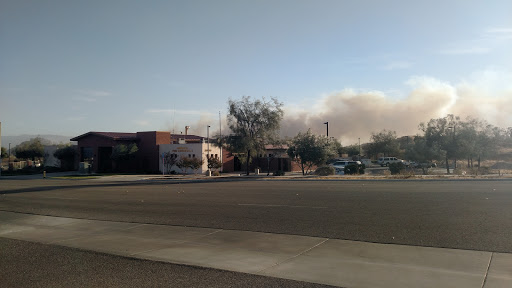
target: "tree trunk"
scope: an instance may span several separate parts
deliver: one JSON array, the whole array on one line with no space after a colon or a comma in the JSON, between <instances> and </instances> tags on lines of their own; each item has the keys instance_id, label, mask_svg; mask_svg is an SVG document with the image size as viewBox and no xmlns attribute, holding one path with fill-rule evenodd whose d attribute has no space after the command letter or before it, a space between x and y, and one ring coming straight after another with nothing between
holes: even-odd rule
<instances>
[{"instance_id":1,"label":"tree trunk","mask_svg":"<svg viewBox=\"0 0 512 288\"><path fill-rule=\"evenodd\" d=\"M450 174L449 168L449 164L448 157L447 155L445 159L446 164L447 174Z\"/></svg>"},{"instance_id":2,"label":"tree trunk","mask_svg":"<svg viewBox=\"0 0 512 288\"><path fill-rule=\"evenodd\" d=\"M479 154L478 159L478 169L480 169L481 163L481 158Z\"/></svg>"},{"instance_id":3,"label":"tree trunk","mask_svg":"<svg viewBox=\"0 0 512 288\"><path fill-rule=\"evenodd\" d=\"M470 168L470 159L468 156L467 161L467 168Z\"/></svg>"},{"instance_id":4,"label":"tree trunk","mask_svg":"<svg viewBox=\"0 0 512 288\"><path fill-rule=\"evenodd\" d=\"M249 166L250 154L251 150L249 150L247 151L246 166L246 175L249 175Z\"/></svg>"}]
</instances>

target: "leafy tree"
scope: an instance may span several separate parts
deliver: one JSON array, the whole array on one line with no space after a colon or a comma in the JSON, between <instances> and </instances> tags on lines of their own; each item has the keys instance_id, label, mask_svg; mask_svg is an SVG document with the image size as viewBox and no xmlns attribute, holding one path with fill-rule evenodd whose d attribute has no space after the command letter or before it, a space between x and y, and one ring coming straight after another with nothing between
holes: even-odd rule
<instances>
[{"instance_id":1,"label":"leafy tree","mask_svg":"<svg viewBox=\"0 0 512 288\"><path fill-rule=\"evenodd\" d=\"M400 147L397 138L396 132L383 129L381 132L376 133L372 133L371 138L371 142L367 146L366 151L369 155L377 157L381 152L385 156L398 155L400 152Z\"/></svg>"},{"instance_id":2,"label":"leafy tree","mask_svg":"<svg viewBox=\"0 0 512 288\"><path fill-rule=\"evenodd\" d=\"M354 144L352 145L346 146L341 148L340 150L341 150L339 154L347 154L350 156L359 155L359 146L358 144Z\"/></svg>"},{"instance_id":3,"label":"leafy tree","mask_svg":"<svg viewBox=\"0 0 512 288\"><path fill-rule=\"evenodd\" d=\"M422 169L423 174L427 174L427 170L429 167L424 163L429 163L435 160L441 160L442 157L444 157L444 153L436 143L428 147L425 137L417 136L412 139L413 143L408 145L406 149L405 154L406 158L414 161L420 164Z\"/></svg>"},{"instance_id":4,"label":"leafy tree","mask_svg":"<svg viewBox=\"0 0 512 288\"><path fill-rule=\"evenodd\" d=\"M431 119L427 124L421 123L419 128L424 131L428 148L437 145L444 154L446 163L447 173L449 173L448 158L454 159L454 168L456 168L456 163L457 159L464 158L468 160L468 167L472 166L472 162L473 157L478 157L478 166L480 166L481 157L489 157L497 154L500 145L506 135L505 131L478 119L468 118L464 122L458 117L450 114L443 118Z\"/></svg>"},{"instance_id":5,"label":"leafy tree","mask_svg":"<svg viewBox=\"0 0 512 288\"><path fill-rule=\"evenodd\" d=\"M176 162L176 164L175 165L183 171L184 171L185 175L187 172L187 170L190 166L190 159L192 158L186 157L180 157Z\"/></svg>"},{"instance_id":6,"label":"leafy tree","mask_svg":"<svg viewBox=\"0 0 512 288\"><path fill-rule=\"evenodd\" d=\"M201 168L204 162L204 160L197 158L189 158L189 167L195 172L193 173L197 173L197 170Z\"/></svg>"},{"instance_id":7,"label":"leafy tree","mask_svg":"<svg viewBox=\"0 0 512 288\"><path fill-rule=\"evenodd\" d=\"M275 98L271 98L271 102L264 99L252 101L250 97L244 97L239 101L229 100L228 104L229 108L228 121L228 125L233 134L224 138L228 151L236 154L246 162L246 166L247 174L249 174L249 165L254 155L257 155L265 151L265 145L270 143L279 136L277 135L284 113L281 107L283 104L279 102Z\"/></svg>"},{"instance_id":8,"label":"leafy tree","mask_svg":"<svg viewBox=\"0 0 512 288\"><path fill-rule=\"evenodd\" d=\"M0 148L1 158L8 158L9 154L8 156L7 149L4 147L2 147Z\"/></svg>"},{"instance_id":9,"label":"leafy tree","mask_svg":"<svg viewBox=\"0 0 512 288\"><path fill-rule=\"evenodd\" d=\"M30 159L35 160L35 158L40 158L44 156L44 152L43 139L39 137L23 142L15 147L15 151L14 151L17 158L26 159Z\"/></svg>"},{"instance_id":10,"label":"leafy tree","mask_svg":"<svg viewBox=\"0 0 512 288\"><path fill-rule=\"evenodd\" d=\"M310 129L305 133L300 133L291 140L287 153L293 161L297 162L301 168L303 175L310 172L312 167L324 164L328 159L337 155L336 145L329 142L329 139L323 136L317 136L311 133Z\"/></svg>"},{"instance_id":11,"label":"leafy tree","mask_svg":"<svg viewBox=\"0 0 512 288\"><path fill-rule=\"evenodd\" d=\"M450 114L442 118L432 119L426 124L424 123L420 123L419 127L424 133L425 140L428 147L438 146L443 155L444 153L447 172L449 175L449 163L448 159L456 156L456 139L454 136L455 134L453 130L456 130L457 125L460 120L460 118L451 114Z\"/></svg>"},{"instance_id":12,"label":"leafy tree","mask_svg":"<svg viewBox=\"0 0 512 288\"><path fill-rule=\"evenodd\" d=\"M208 165L208 169L212 169L216 170L221 168L222 166L222 164L219 158L211 157L208 160L207 167Z\"/></svg>"},{"instance_id":13,"label":"leafy tree","mask_svg":"<svg viewBox=\"0 0 512 288\"><path fill-rule=\"evenodd\" d=\"M61 161L61 166L66 170L72 170L74 165L75 157L77 156L78 152L76 146L68 145L60 145L60 147L55 151L53 155L58 159Z\"/></svg>"},{"instance_id":14,"label":"leafy tree","mask_svg":"<svg viewBox=\"0 0 512 288\"><path fill-rule=\"evenodd\" d=\"M178 161L177 159L176 166L186 173L188 168L192 169L195 173L198 169L200 169L204 162L202 159L186 157L180 157Z\"/></svg>"}]
</instances>

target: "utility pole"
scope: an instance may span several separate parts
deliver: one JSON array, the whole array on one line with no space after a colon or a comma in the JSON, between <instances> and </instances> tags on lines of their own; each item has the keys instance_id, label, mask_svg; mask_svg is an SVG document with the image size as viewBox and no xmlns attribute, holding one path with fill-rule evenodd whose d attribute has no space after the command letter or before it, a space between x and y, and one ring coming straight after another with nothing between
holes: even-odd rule
<instances>
[{"instance_id":1,"label":"utility pole","mask_svg":"<svg viewBox=\"0 0 512 288\"><path fill-rule=\"evenodd\" d=\"M207 160L209 163L210 155L210 150L209 135L209 131L210 125L208 125L207 128L207 144L208 142L207 147ZM208 162L207 164L209 164Z\"/></svg>"},{"instance_id":2,"label":"utility pole","mask_svg":"<svg viewBox=\"0 0 512 288\"><path fill-rule=\"evenodd\" d=\"M218 144L220 144L222 143L222 130L221 113L219 110L219 133L220 135L218 140ZM220 161L221 165L220 170L221 174L223 171L223 149L222 145L219 145L220 149ZM219 142L220 140L220 143Z\"/></svg>"},{"instance_id":3,"label":"utility pole","mask_svg":"<svg viewBox=\"0 0 512 288\"><path fill-rule=\"evenodd\" d=\"M328 131L329 131L328 127L329 127L328 123L330 122L326 122L323 124L326 124L327 129L326 133L327 131L327 135L326 135L328 139L329 136Z\"/></svg>"}]
</instances>

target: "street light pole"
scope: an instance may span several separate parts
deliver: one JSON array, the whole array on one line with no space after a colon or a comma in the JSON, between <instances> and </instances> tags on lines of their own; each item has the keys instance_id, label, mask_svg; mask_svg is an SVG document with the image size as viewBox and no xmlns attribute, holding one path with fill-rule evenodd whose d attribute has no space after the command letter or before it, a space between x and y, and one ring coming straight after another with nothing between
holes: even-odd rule
<instances>
[{"instance_id":1,"label":"street light pole","mask_svg":"<svg viewBox=\"0 0 512 288\"><path fill-rule=\"evenodd\" d=\"M361 148L360 137L358 138L359 148L359 160L361 160Z\"/></svg>"},{"instance_id":2,"label":"street light pole","mask_svg":"<svg viewBox=\"0 0 512 288\"><path fill-rule=\"evenodd\" d=\"M456 148L455 135L456 125L448 127L451 131L452 129L453 147L454 164L454 169L458 168L457 167L456 158L456 151L455 153Z\"/></svg>"},{"instance_id":3,"label":"street light pole","mask_svg":"<svg viewBox=\"0 0 512 288\"><path fill-rule=\"evenodd\" d=\"M327 139L329 137L328 130L329 132L328 126L329 128L328 122L323 123L326 124L327 129L326 133L327 131Z\"/></svg>"}]
</instances>

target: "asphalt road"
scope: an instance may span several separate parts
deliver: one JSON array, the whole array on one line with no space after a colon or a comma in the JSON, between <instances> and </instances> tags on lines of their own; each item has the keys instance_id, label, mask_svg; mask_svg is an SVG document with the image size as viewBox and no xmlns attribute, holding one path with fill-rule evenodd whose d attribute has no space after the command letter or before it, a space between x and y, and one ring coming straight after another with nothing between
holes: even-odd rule
<instances>
[{"instance_id":1,"label":"asphalt road","mask_svg":"<svg viewBox=\"0 0 512 288\"><path fill-rule=\"evenodd\" d=\"M104 183L86 180L47 180L17 180L1 181L0 189L0 210L57 216L144 223L218 228L302 235L374 242L504 252L512 252L512 180L368 181L341 181L245 180L225 182L181 183L166 181L119 183Z\"/></svg>"}]
</instances>

